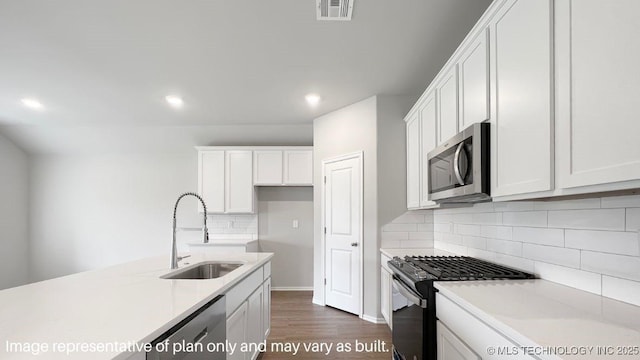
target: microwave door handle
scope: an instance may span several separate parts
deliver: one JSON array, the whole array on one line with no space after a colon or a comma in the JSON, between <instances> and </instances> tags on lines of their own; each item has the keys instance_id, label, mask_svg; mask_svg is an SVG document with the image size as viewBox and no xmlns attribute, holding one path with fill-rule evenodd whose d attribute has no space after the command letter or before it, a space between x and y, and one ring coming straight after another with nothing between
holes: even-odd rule
<instances>
[{"instance_id":1,"label":"microwave door handle","mask_svg":"<svg viewBox=\"0 0 640 360\"><path fill-rule=\"evenodd\" d=\"M460 163L459 165L460 158L460 154L463 149L464 145L464 142L461 142L458 146L455 152L454 157L454 173L460 185L465 185L464 179L462 177L460 171Z\"/></svg>"}]
</instances>

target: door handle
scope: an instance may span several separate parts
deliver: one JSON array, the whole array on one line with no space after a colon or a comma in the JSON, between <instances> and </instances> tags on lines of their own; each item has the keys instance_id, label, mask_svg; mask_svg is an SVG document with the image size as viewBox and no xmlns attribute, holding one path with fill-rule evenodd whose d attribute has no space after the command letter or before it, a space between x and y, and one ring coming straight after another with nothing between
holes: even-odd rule
<instances>
[{"instance_id":1,"label":"door handle","mask_svg":"<svg viewBox=\"0 0 640 360\"><path fill-rule=\"evenodd\" d=\"M357 247L358 245L358 243L356 242L354 242L352 243L351 244L352 247Z\"/></svg>"},{"instance_id":2,"label":"door handle","mask_svg":"<svg viewBox=\"0 0 640 360\"><path fill-rule=\"evenodd\" d=\"M463 177L461 176L460 167L459 160L460 162L460 154L463 149L464 145L464 141L458 145L458 146L455 152L454 157L454 172L457 179L460 185L465 185L465 183Z\"/></svg>"}]
</instances>

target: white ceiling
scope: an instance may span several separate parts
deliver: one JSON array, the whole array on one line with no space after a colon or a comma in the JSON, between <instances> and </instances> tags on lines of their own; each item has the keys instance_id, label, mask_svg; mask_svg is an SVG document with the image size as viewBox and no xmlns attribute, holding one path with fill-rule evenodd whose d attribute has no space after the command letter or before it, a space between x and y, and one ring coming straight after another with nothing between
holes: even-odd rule
<instances>
[{"instance_id":1,"label":"white ceiling","mask_svg":"<svg viewBox=\"0 0 640 360\"><path fill-rule=\"evenodd\" d=\"M180 133L184 138L180 146L235 140L270 142L293 143L311 143L311 119L376 94L407 94L418 97L492 0L356 0L352 22L316 22L315 0L95 0L0 0L0 131L31 153L71 152L90 145L108 147L123 134L136 133L132 140L158 141L158 133ZM181 94L186 106L178 111L167 106L163 99L166 94ZM25 108L19 101L25 97L34 97L47 107L39 112ZM311 91L320 94L323 102L315 109L308 108L303 96ZM282 127L283 131L264 131L266 125ZM230 130L228 126L242 124L242 128Z\"/></svg>"}]
</instances>

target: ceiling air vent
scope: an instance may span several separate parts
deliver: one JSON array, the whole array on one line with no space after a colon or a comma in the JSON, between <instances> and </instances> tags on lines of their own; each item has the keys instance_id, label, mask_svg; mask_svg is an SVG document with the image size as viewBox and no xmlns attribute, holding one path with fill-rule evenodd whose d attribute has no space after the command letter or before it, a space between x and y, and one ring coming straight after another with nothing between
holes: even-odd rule
<instances>
[{"instance_id":1,"label":"ceiling air vent","mask_svg":"<svg viewBox=\"0 0 640 360\"><path fill-rule=\"evenodd\" d=\"M353 6L353 2L356 0L316 0L317 6L317 20L335 20L350 21L352 16Z\"/></svg>"}]
</instances>

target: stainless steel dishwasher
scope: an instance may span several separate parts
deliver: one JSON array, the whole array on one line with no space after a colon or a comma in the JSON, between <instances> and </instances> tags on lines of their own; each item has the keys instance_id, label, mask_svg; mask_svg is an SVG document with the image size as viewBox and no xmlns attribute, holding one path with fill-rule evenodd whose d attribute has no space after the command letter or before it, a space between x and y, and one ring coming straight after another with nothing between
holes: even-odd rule
<instances>
[{"instance_id":1,"label":"stainless steel dishwasher","mask_svg":"<svg viewBox=\"0 0 640 360\"><path fill-rule=\"evenodd\" d=\"M213 360L226 360L226 354L224 347L226 336L226 313L225 298L221 295L212 300L152 342L153 350L146 354L146 360L198 360L202 359Z\"/></svg>"}]
</instances>

